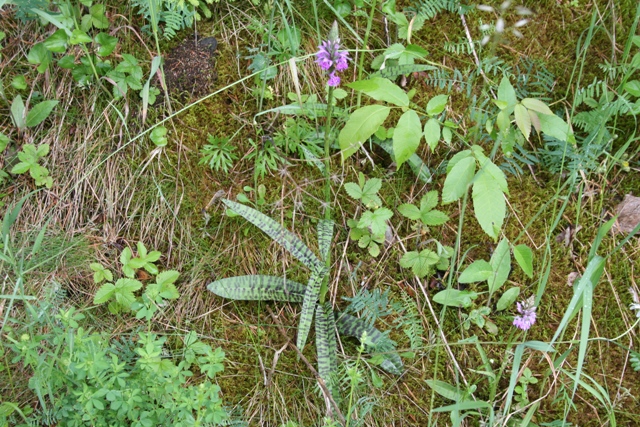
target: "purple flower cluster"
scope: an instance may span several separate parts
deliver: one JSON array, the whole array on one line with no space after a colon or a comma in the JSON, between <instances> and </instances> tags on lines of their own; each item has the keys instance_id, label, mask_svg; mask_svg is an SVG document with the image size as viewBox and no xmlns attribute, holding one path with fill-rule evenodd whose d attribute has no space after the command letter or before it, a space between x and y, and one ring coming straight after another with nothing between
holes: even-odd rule
<instances>
[{"instance_id":1,"label":"purple flower cluster","mask_svg":"<svg viewBox=\"0 0 640 427\"><path fill-rule=\"evenodd\" d=\"M527 330L535 323L536 319L536 307L528 304L527 302L517 302L517 310L520 315L514 317L513 325L523 330Z\"/></svg>"},{"instance_id":2,"label":"purple flower cluster","mask_svg":"<svg viewBox=\"0 0 640 427\"><path fill-rule=\"evenodd\" d=\"M340 77L335 73L338 71L345 71L348 67L348 52L344 50L340 50L340 40L336 38L335 42L330 40L322 42L316 55L316 62L321 68L329 73L328 85L334 87L338 86L340 83Z\"/></svg>"}]
</instances>

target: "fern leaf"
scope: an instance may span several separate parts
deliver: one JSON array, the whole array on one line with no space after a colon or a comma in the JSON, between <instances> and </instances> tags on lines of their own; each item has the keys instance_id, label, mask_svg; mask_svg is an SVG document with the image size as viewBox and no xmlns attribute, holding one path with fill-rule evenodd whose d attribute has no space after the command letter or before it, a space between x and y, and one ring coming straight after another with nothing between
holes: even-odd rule
<instances>
[{"instance_id":1,"label":"fern leaf","mask_svg":"<svg viewBox=\"0 0 640 427\"><path fill-rule=\"evenodd\" d=\"M385 335L380 332L377 328L370 326L362 320L353 316L346 314L341 314L336 320L336 325L340 334L350 336L360 340L365 331L370 341L373 345L373 349L382 353L383 359L380 367L390 373L397 375L401 375L403 371L403 362L395 351L395 343Z\"/></svg>"},{"instance_id":2,"label":"fern leaf","mask_svg":"<svg viewBox=\"0 0 640 427\"><path fill-rule=\"evenodd\" d=\"M303 305L298 330L297 341L296 345L301 350L304 348L312 322L321 285L327 272L326 266L322 266L312 272L304 296Z\"/></svg>"},{"instance_id":3,"label":"fern leaf","mask_svg":"<svg viewBox=\"0 0 640 427\"><path fill-rule=\"evenodd\" d=\"M323 304L318 304L316 310L316 320L315 324L316 332L316 343L318 363L318 371L321 377L331 392L332 396L336 397L336 391L333 385L333 379L337 371L337 347L335 333L335 324L333 311L328 303Z\"/></svg>"},{"instance_id":4,"label":"fern leaf","mask_svg":"<svg viewBox=\"0 0 640 427\"><path fill-rule=\"evenodd\" d=\"M283 227L275 221L262 213L245 205L225 199L221 200L231 209L259 228L275 241L281 245L300 261L313 271L318 271L323 265L309 248L294 234Z\"/></svg>"},{"instance_id":5,"label":"fern leaf","mask_svg":"<svg viewBox=\"0 0 640 427\"><path fill-rule=\"evenodd\" d=\"M331 247L331 243L333 238L334 226L334 222L331 220L320 220L318 224L318 242L319 246L320 256L322 260L326 260L328 256Z\"/></svg>"},{"instance_id":6,"label":"fern leaf","mask_svg":"<svg viewBox=\"0 0 640 427\"><path fill-rule=\"evenodd\" d=\"M293 302L303 302L306 287L299 283L281 277L262 275L248 275L246 276L239 276L217 280L208 285L207 289L217 295L225 298L237 300L259 300L264 301L271 300Z\"/></svg>"}]
</instances>

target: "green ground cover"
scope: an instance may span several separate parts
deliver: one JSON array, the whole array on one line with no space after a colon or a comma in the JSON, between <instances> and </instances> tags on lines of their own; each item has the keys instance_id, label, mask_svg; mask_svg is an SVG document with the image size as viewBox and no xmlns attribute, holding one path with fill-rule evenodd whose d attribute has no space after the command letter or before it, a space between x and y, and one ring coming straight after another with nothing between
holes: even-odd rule
<instances>
[{"instance_id":1,"label":"green ground cover","mask_svg":"<svg viewBox=\"0 0 640 427\"><path fill-rule=\"evenodd\" d=\"M640 351L636 345L640 303L638 284L640 202L640 171L637 117L640 113L640 7L633 1L566 1L462 3L454 0L132 1L50 0L0 3L0 208L3 219L0 264L0 425L153 425L368 426L568 426L635 425L640 423Z\"/></svg>"}]
</instances>

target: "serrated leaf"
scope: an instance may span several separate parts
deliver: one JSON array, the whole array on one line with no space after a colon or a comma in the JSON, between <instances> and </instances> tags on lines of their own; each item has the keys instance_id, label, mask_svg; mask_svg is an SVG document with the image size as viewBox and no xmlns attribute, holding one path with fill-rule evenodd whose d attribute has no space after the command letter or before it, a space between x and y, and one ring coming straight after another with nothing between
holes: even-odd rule
<instances>
[{"instance_id":1,"label":"serrated leaf","mask_svg":"<svg viewBox=\"0 0 640 427\"><path fill-rule=\"evenodd\" d=\"M31 164L25 162L21 162L13 166L13 167L10 172L12 174L21 174L25 173L30 170Z\"/></svg>"},{"instance_id":2,"label":"serrated leaf","mask_svg":"<svg viewBox=\"0 0 640 427\"><path fill-rule=\"evenodd\" d=\"M458 200L466 193L468 186L472 181L475 173L476 165L476 160L472 157L466 157L459 160L447 174L442 192L442 203L445 204L451 203Z\"/></svg>"},{"instance_id":3,"label":"serrated leaf","mask_svg":"<svg viewBox=\"0 0 640 427\"><path fill-rule=\"evenodd\" d=\"M514 247L513 250L514 256L518 264L529 278L533 278L533 254L531 249L526 245L522 244Z\"/></svg>"},{"instance_id":4,"label":"serrated leaf","mask_svg":"<svg viewBox=\"0 0 640 427\"><path fill-rule=\"evenodd\" d=\"M45 120L51 113L53 109L60 102L56 100L47 100L39 103L32 108L27 115L25 122L27 127L32 127L36 126Z\"/></svg>"},{"instance_id":5,"label":"serrated leaf","mask_svg":"<svg viewBox=\"0 0 640 427\"><path fill-rule=\"evenodd\" d=\"M386 78L375 77L370 79L357 81L345 85L355 90L360 91L378 101L383 101L402 107L409 107L409 99L404 90Z\"/></svg>"},{"instance_id":6,"label":"serrated leaf","mask_svg":"<svg viewBox=\"0 0 640 427\"><path fill-rule=\"evenodd\" d=\"M531 120L527 110L522 104L519 103L515 105L514 112L515 120L518 127L526 139L529 140L530 135L531 131Z\"/></svg>"},{"instance_id":7,"label":"serrated leaf","mask_svg":"<svg viewBox=\"0 0 640 427\"><path fill-rule=\"evenodd\" d=\"M393 216L393 212L386 208L380 208L373 211L366 211L362 216L358 224L358 228L363 228L370 227L372 235L384 235L388 227L386 221Z\"/></svg>"},{"instance_id":8,"label":"serrated leaf","mask_svg":"<svg viewBox=\"0 0 640 427\"><path fill-rule=\"evenodd\" d=\"M488 280L489 293L492 294L505 284L511 269L510 245L507 239L503 238L495 249L490 261L491 266L494 274Z\"/></svg>"},{"instance_id":9,"label":"serrated leaf","mask_svg":"<svg viewBox=\"0 0 640 427\"><path fill-rule=\"evenodd\" d=\"M111 283L104 283L98 290L95 294L93 303L97 305L104 303L111 299L115 292L115 286Z\"/></svg>"},{"instance_id":10,"label":"serrated leaf","mask_svg":"<svg viewBox=\"0 0 640 427\"><path fill-rule=\"evenodd\" d=\"M460 275L458 281L461 283L466 283L481 282L487 280L492 276L493 272L492 267L490 263L484 260L476 260L465 269Z\"/></svg>"},{"instance_id":11,"label":"serrated leaf","mask_svg":"<svg viewBox=\"0 0 640 427\"><path fill-rule=\"evenodd\" d=\"M220 297L237 300L281 301L292 302L303 302L306 287L300 283L280 277L263 275L248 275L246 276L239 276L217 280L208 284L207 289Z\"/></svg>"},{"instance_id":12,"label":"serrated leaf","mask_svg":"<svg viewBox=\"0 0 640 427\"><path fill-rule=\"evenodd\" d=\"M174 270L168 270L158 274L156 277L156 283L162 286L166 285L167 284L173 284L179 277L179 272Z\"/></svg>"},{"instance_id":13,"label":"serrated leaf","mask_svg":"<svg viewBox=\"0 0 640 427\"><path fill-rule=\"evenodd\" d=\"M296 345L301 351L304 347L312 324L319 293L324 278L327 273L327 268L322 266L316 270L312 271L310 278L305 291L298 329Z\"/></svg>"},{"instance_id":14,"label":"serrated leaf","mask_svg":"<svg viewBox=\"0 0 640 427\"><path fill-rule=\"evenodd\" d=\"M432 210L422 215L421 219L424 224L428 226L437 226L446 223L449 219L448 215L438 210Z\"/></svg>"},{"instance_id":15,"label":"serrated leaf","mask_svg":"<svg viewBox=\"0 0 640 427\"><path fill-rule=\"evenodd\" d=\"M350 197L356 200L360 200L362 197L363 192L361 188L358 184L350 182L349 183L345 183L344 186L345 190Z\"/></svg>"},{"instance_id":16,"label":"serrated leaf","mask_svg":"<svg viewBox=\"0 0 640 427\"><path fill-rule=\"evenodd\" d=\"M415 153L419 145L423 132L418 114L413 110L407 110L399 119L393 135L393 150L398 168Z\"/></svg>"},{"instance_id":17,"label":"serrated leaf","mask_svg":"<svg viewBox=\"0 0 640 427\"><path fill-rule=\"evenodd\" d=\"M426 107L427 113L431 116L437 115L443 112L446 106L448 99L448 95L438 95L429 100Z\"/></svg>"},{"instance_id":18,"label":"serrated leaf","mask_svg":"<svg viewBox=\"0 0 640 427\"><path fill-rule=\"evenodd\" d=\"M497 311L502 311L512 306L518 297L520 292L520 287L512 287L505 291L501 297L498 301L496 307Z\"/></svg>"},{"instance_id":19,"label":"serrated leaf","mask_svg":"<svg viewBox=\"0 0 640 427\"><path fill-rule=\"evenodd\" d=\"M324 266L308 247L294 234L283 227L278 223L272 219L258 211L245 205L231 201L227 199L222 199L223 203L235 212L259 228L273 240L282 246L305 265L313 271Z\"/></svg>"},{"instance_id":20,"label":"serrated leaf","mask_svg":"<svg viewBox=\"0 0 640 427\"><path fill-rule=\"evenodd\" d=\"M537 99L531 98L524 98L521 102L523 106L530 110L543 114L549 115L553 115L553 113L547 105L543 102Z\"/></svg>"},{"instance_id":21,"label":"serrated leaf","mask_svg":"<svg viewBox=\"0 0 640 427\"><path fill-rule=\"evenodd\" d=\"M411 268L413 273L418 277L423 278L432 271L432 267L440 261L440 257L433 251L426 249L420 252L414 251L405 253L400 260L400 265L404 268Z\"/></svg>"},{"instance_id":22,"label":"serrated leaf","mask_svg":"<svg viewBox=\"0 0 640 427\"><path fill-rule=\"evenodd\" d=\"M431 150L434 151L441 136L441 128L438 120L434 118L430 118L425 124L423 133L426 141Z\"/></svg>"},{"instance_id":23,"label":"serrated leaf","mask_svg":"<svg viewBox=\"0 0 640 427\"><path fill-rule=\"evenodd\" d=\"M484 169L479 171L473 184L472 192L472 196L475 216L484 231L496 241L503 224L506 213L506 204L503 193L498 182Z\"/></svg>"},{"instance_id":24,"label":"serrated leaf","mask_svg":"<svg viewBox=\"0 0 640 427\"><path fill-rule=\"evenodd\" d=\"M362 195L361 200L364 205L369 208L378 208L382 203L381 199L377 194L380 189L382 185L381 179L377 178L371 178L366 181L363 186L362 191Z\"/></svg>"},{"instance_id":25,"label":"serrated leaf","mask_svg":"<svg viewBox=\"0 0 640 427\"><path fill-rule=\"evenodd\" d=\"M415 205L409 204L403 204L398 207L398 211L404 216L408 218L413 220L417 220L421 219L421 211Z\"/></svg>"},{"instance_id":26,"label":"serrated leaf","mask_svg":"<svg viewBox=\"0 0 640 427\"><path fill-rule=\"evenodd\" d=\"M473 300L478 297L477 293L469 291L463 291L455 289L446 289L439 292L433 296L433 300L439 304L447 306L462 308L467 308L471 306Z\"/></svg>"},{"instance_id":27,"label":"serrated leaf","mask_svg":"<svg viewBox=\"0 0 640 427\"><path fill-rule=\"evenodd\" d=\"M356 152L362 145L366 141L371 137L384 122L390 113L390 107L379 105L369 105L356 110L350 116L345 126L341 131L339 135L339 144L342 151L342 159L344 160Z\"/></svg>"}]
</instances>

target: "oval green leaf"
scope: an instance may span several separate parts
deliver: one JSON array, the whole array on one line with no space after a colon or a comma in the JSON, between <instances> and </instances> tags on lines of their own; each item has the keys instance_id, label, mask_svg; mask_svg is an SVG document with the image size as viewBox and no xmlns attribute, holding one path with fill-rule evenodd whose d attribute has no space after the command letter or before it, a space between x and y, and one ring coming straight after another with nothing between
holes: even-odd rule
<instances>
[{"instance_id":1,"label":"oval green leaf","mask_svg":"<svg viewBox=\"0 0 640 427\"><path fill-rule=\"evenodd\" d=\"M365 141L369 139L385 121L390 112L390 107L379 105L369 105L361 108L352 113L344 128L341 131L339 135L339 144L342 151L342 157L343 161L357 151Z\"/></svg>"},{"instance_id":2,"label":"oval green leaf","mask_svg":"<svg viewBox=\"0 0 640 427\"><path fill-rule=\"evenodd\" d=\"M393 137L393 149L397 166L399 167L415 153L422 137L422 127L417 113L413 110L407 110L400 118L397 124Z\"/></svg>"}]
</instances>

